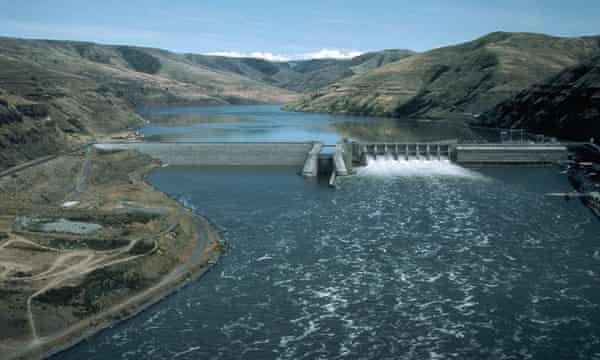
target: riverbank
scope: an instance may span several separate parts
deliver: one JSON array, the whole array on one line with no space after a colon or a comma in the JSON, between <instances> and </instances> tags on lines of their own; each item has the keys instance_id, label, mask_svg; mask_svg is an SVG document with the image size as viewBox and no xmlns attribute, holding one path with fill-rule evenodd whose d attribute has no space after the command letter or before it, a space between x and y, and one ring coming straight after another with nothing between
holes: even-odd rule
<instances>
[{"instance_id":1,"label":"riverbank","mask_svg":"<svg viewBox=\"0 0 600 360\"><path fill-rule=\"evenodd\" d=\"M14 359L45 359L68 349L104 330L133 317L153 306L187 285L201 278L218 260L222 253L219 238L213 226L205 219L196 215L192 215L204 231L197 233L199 244L202 236L207 236L210 242L203 247L199 245L196 249L201 253L201 263L190 261L166 276L162 281L151 288L132 298L125 303L116 305L112 309L70 329L36 348L28 349L22 353L16 355Z\"/></svg>"},{"instance_id":2,"label":"riverbank","mask_svg":"<svg viewBox=\"0 0 600 360\"><path fill-rule=\"evenodd\" d=\"M586 195L581 198L582 202L591 209L596 216L600 217L600 148L591 144L571 148L573 162L569 166L567 170L570 182L577 192Z\"/></svg>"},{"instance_id":3,"label":"riverbank","mask_svg":"<svg viewBox=\"0 0 600 360\"><path fill-rule=\"evenodd\" d=\"M5 324L0 339L1 359L42 359L62 351L99 332L139 313L206 273L224 251L215 229L207 220L194 214L144 181L143 176L159 165L156 161L133 151L93 154L90 161L84 154L63 156L0 179L0 199L4 206L0 215L0 231L7 235L0 245L0 290L8 295L0 301L0 316ZM34 219L47 219L53 216L67 219L80 218L91 219L106 226L91 238L71 234L39 233L31 229L15 229L15 215L24 213ZM114 244L130 241L126 249ZM115 282L115 273L126 274ZM60 205L76 204L68 210ZM30 248L45 246L49 251ZM63 177L53 176L62 171Z\"/></svg>"}]
</instances>

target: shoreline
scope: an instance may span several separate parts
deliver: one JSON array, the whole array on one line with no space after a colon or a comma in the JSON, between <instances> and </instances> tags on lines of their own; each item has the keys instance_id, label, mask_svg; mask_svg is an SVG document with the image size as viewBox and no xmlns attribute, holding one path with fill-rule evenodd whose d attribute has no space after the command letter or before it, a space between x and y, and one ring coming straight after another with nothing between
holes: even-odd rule
<instances>
[{"instance_id":1,"label":"shoreline","mask_svg":"<svg viewBox=\"0 0 600 360\"><path fill-rule=\"evenodd\" d=\"M183 205L156 188L143 179L142 182L156 191L159 191L177 204L177 208L182 212L183 218L187 217L193 225L194 231L191 235L195 243L185 262L178 264L157 283L124 301L116 304L106 311L83 320L71 326L57 335L45 339L40 343L27 345L20 351L12 353L7 359L27 359L40 360L48 358L68 350L83 341L115 325L132 318L169 297L181 289L199 279L217 264L225 249L216 227L209 220L202 216L194 213Z\"/></svg>"}]
</instances>

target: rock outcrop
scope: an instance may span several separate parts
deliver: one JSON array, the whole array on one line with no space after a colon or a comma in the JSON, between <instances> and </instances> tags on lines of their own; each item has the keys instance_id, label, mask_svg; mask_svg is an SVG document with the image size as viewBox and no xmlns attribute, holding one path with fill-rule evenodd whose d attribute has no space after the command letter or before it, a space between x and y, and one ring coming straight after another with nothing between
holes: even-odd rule
<instances>
[{"instance_id":1,"label":"rock outcrop","mask_svg":"<svg viewBox=\"0 0 600 360\"><path fill-rule=\"evenodd\" d=\"M15 122L22 121L22 115L13 107L15 106L10 105L7 101L0 98L0 125L10 124Z\"/></svg>"},{"instance_id":2,"label":"rock outcrop","mask_svg":"<svg viewBox=\"0 0 600 360\"><path fill-rule=\"evenodd\" d=\"M49 115L49 109L46 104L34 103L26 103L24 104L18 104L15 106L17 111L25 116L36 119L48 117Z\"/></svg>"},{"instance_id":3,"label":"rock outcrop","mask_svg":"<svg viewBox=\"0 0 600 360\"><path fill-rule=\"evenodd\" d=\"M484 125L498 127L525 128L532 132L564 139L577 140L588 140L594 138L600 141L600 56L567 69L554 76L519 93L512 98L500 104L482 116L479 122Z\"/></svg>"}]
</instances>

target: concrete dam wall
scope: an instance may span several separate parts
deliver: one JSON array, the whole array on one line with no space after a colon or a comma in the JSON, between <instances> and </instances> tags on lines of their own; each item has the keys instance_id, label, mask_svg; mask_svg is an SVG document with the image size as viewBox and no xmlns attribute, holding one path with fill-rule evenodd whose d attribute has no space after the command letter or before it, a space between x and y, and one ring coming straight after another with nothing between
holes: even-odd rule
<instances>
[{"instance_id":1,"label":"concrete dam wall","mask_svg":"<svg viewBox=\"0 0 600 360\"><path fill-rule=\"evenodd\" d=\"M351 149L354 162L365 164L367 156L391 156L396 159L402 159L407 160L411 159L430 160L440 160L443 158L450 159L453 151L452 146L448 144L428 143L354 143Z\"/></svg>"},{"instance_id":2,"label":"concrete dam wall","mask_svg":"<svg viewBox=\"0 0 600 360\"><path fill-rule=\"evenodd\" d=\"M567 147L560 144L471 144L467 145L457 145L454 150L455 156L454 160L459 163L483 163L514 164L553 163L562 162L568 160L568 152Z\"/></svg>"},{"instance_id":3,"label":"concrete dam wall","mask_svg":"<svg viewBox=\"0 0 600 360\"><path fill-rule=\"evenodd\" d=\"M554 163L563 162L568 159L568 148L560 143L520 144L501 143L493 144L459 144L437 143L415 143L411 144L397 143L352 143L352 144L353 162L365 164L367 156L391 156L396 159L402 159L407 160L411 159L426 160L449 159L458 163L522 164L527 163L531 164L540 163Z\"/></svg>"},{"instance_id":4,"label":"concrete dam wall","mask_svg":"<svg viewBox=\"0 0 600 360\"><path fill-rule=\"evenodd\" d=\"M308 154L313 148L313 143L167 143L136 142L132 143L112 143L95 145L100 149L134 149L158 159L165 164L176 165L221 166L298 166L300 170L304 164Z\"/></svg>"},{"instance_id":5,"label":"concrete dam wall","mask_svg":"<svg viewBox=\"0 0 600 360\"><path fill-rule=\"evenodd\" d=\"M353 164L366 165L367 157L389 156L397 160L411 160L415 159L423 161L447 159L460 163L494 163L498 164L539 163L556 163L568 160L568 152L566 146L559 144L459 144L437 143L362 143L342 141L336 145L334 152L328 152L319 142L291 143L216 143L146 142L112 143L95 145L101 149L134 149L160 160L166 164L175 165L222 166L294 166L306 177L313 177L323 174L348 175L353 172Z\"/></svg>"}]
</instances>

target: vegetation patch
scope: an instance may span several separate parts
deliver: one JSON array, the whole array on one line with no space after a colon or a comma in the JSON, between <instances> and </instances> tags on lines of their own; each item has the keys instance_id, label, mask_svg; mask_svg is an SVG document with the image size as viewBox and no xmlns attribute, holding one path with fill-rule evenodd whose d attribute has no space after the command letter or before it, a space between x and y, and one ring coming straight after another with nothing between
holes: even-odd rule
<instances>
[{"instance_id":1,"label":"vegetation patch","mask_svg":"<svg viewBox=\"0 0 600 360\"><path fill-rule=\"evenodd\" d=\"M474 68L478 70L482 70L494 67L498 65L498 60L497 56L493 52L486 50L482 50L476 52L467 58L466 61L470 68Z\"/></svg>"},{"instance_id":2,"label":"vegetation patch","mask_svg":"<svg viewBox=\"0 0 600 360\"><path fill-rule=\"evenodd\" d=\"M152 250L153 250L154 246L154 242L152 241L146 240L142 240L137 242L133 248L129 251L129 254L134 255L139 255L146 254Z\"/></svg>"},{"instance_id":3,"label":"vegetation patch","mask_svg":"<svg viewBox=\"0 0 600 360\"><path fill-rule=\"evenodd\" d=\"M153 56L141 50L135 48L129 47L117 47L117 49L128 64L132 68L136 71L145 73L150 74L155 74L159 72L161 68L161 64L159 60Z\"/></svg>"},{"instance_id":4,"label":"vegetation patch","mask_svg":"<svg viewBox=\"0 0 600 360\"><path fill-rule=\"evenodd\" d=\"M256 69L265 74L269 76L273 76L279 72L279 67L270 62L259 59L253 58L249 58L241 60L246 64L251 67Z\"/></svg>"},{"instance_id":5,"label":"vegetation patch","mask_svg":"<svg viewBox=\"0 0 600 360\"><path fill-rule=\"evenodd\" d=\"M64 286L59 288L51 289L35 298L36 302L52 305L65 306L70 306L76 308L75 315L79 317L83 317L95 313L109 306L109 299L118 294L123 295L132 291L138 290L149 285L149 282L138 273L113 269L98 269L87 275L80 286Z\"/></svg>"},{"instance_id":6,"label":"vegetation patch","mask_svg":"<svg viewBox=\"0 0 600 360\"><path fill-rule=\"evenodd\" d=\"M81 57L94 62L104 64L110 64L110 56L96 48L93 44L85 43L75 43L74 47L76 51Z\"/></svg>"},{"instance_id":7,"label":"vegetation patch","mask_svg":"<svg viewBox=\"0 0 600 360\"><path fill-rule=\"evenodd\" d=\"M63 306L70 306L77 305L75 300L82 290L78 287L74 286L64 286L66 287L55 288L48 291L40 295L35 299L38 301L44 303Z\"/></svg>"},{"instance_id":8,"label":"vegetation patch","mask_svg":"<svg viewBox=\"0 0 600 360\"><path fill-rule=\"evenodd\" d=\"M450 66L446 65L436 65L429 70L429 74L428 76L429 78L428 83L432 83L436 81L442 75L450 70Z\"/></svg>"}]
</instances>

